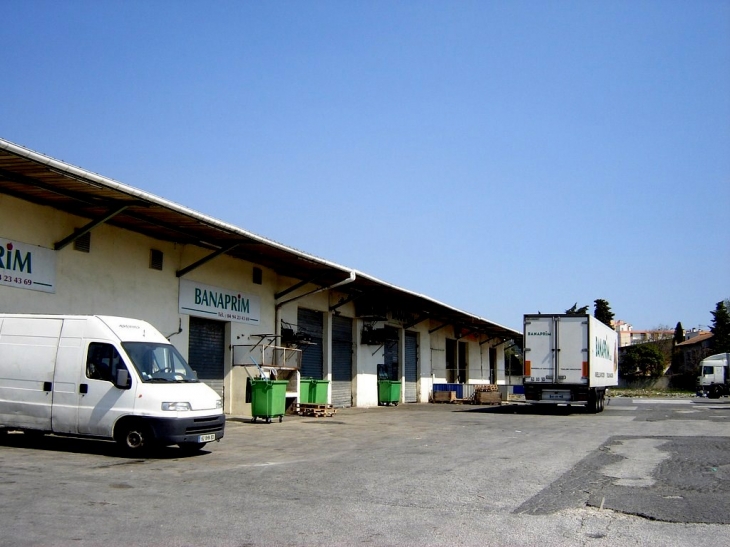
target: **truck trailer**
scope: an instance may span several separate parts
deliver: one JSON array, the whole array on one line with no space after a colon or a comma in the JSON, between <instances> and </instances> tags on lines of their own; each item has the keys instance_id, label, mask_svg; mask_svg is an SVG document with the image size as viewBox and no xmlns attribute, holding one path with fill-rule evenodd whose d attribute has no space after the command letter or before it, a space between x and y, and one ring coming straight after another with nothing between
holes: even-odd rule
<instances>
[{"instance_id":1,"label":"truck trailer","mask_svg":"<svg viewBox=\"0 0 730 547\"><path fill-rule=\"evenodd\" d=\"M707 357L700 362L700 375L697 382L698 386L698 395L705 396L709 398L717 398L730 395L730 379L728 374L730 365L730 353L720 353Z\"/></svg>"},{"instance_id":2,"label":"truck trailer","mask_svg":"<svg viewBox=\"0 0 730 547\"><path fill-rule=\"evenodd\" d=\"M0 314L0 435L14 430L36 435L53 434L115 440L129 452L141 452L155 446L176 444L186 451L198 451L208 442L220 440L224 436L225 419L220 396L200 380L173 345L149 323L135 319L106 316L40 315Z\"/></svg>"},{"instance_id":3,"label":"truck trailer","mask_svg":"<svg viewBox=\"0 0 730 547\"><path fill-rule=\"evenodd\" d=\"M618 386L618 337L616 332L589 314L574 315L568 314L529 314L524 316L524 375L523 382L526 401L533 404L584 406L592 413L603 412L607 387Z\"/></svg>"}]
</instances>

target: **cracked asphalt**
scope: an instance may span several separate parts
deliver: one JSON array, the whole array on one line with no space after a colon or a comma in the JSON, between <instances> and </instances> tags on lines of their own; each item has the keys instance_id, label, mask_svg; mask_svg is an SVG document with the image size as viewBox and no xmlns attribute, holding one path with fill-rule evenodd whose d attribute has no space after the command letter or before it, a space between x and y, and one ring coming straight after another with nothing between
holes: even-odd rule
<instances>
[{"instance_id":1,"label":"cracked asphalt","mask_svg":"<svg viewBox=\"0 0 730 547\"><path fill-rule=\"evenodd\" d=\"M0 439L0 546L75 545L245 546L264 545L662 545L730 545L730 401L693 399L613 399L601 415L516 405L493 407L418 404L366 409L344 409L328 419L287 416L282 423L254 424L235 418L228 421L225 439L192 457L171 446L147 458L123 458L112 443L47 436L39 441L14 432Z\"/></svg>"}]
</instances>

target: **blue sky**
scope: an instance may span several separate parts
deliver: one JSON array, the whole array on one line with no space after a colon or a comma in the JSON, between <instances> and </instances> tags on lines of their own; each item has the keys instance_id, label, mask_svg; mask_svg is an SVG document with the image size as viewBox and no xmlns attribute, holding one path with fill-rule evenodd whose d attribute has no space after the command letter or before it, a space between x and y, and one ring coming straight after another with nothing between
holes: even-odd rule
<instances>
[{"instance_id":1,"label":"blue sky","mask_svg":"<svg viewBox=\"0 0 730 547\"><path fill-rule=\"evenodd\" d=\"M328 259L519 330L523 313L556 312L604 298L617 316L642 330L681 321L685 328L710 324L715 303L730 296L730 1L313 1L259 2L127 1L123 2L4 0L0 38L3 42L0 130L2 138L164 197L300 250Z\"/></svg>"}]
</instances>

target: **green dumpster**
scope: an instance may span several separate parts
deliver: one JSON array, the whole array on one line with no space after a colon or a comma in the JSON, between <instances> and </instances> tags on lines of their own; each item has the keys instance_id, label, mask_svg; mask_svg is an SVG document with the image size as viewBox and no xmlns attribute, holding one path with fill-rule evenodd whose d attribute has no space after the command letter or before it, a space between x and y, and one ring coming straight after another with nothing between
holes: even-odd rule
<instances>
[{"instance_id":1,"label":"green dumpster","mask_svg":"<svg viewBox=\"0 0 730 547\"><path fill-rule=\"evenodd\" d=\"M301 403L310 403L311 380L307 378L303 378L300 380L299 401Z\"/></svg>"},{"instance_id":2,"label":"green dumpster","mask_svg":"<svg viewBox=\"0 0 730 547\"><path fill-rule=\"evenodd\" d=\"M264 418L267 423L271 423L273 417L278 417L280 423L283 419L285 411L286 401L286 389L289 381L281 380L271 380L263 379L251 379L252 395L252 413L254 423L259 417Z\"/></svg>"},{"instance_id":3,"label":"green dumpster","mask_svg":"<svg viewBox=\"0 0 730 547\"><path fill-rule=\"evenodd\" d=\"M328 388L329 380L319 380L311 378L302 378L300 381L300 403L307 404L327 404Z\"/></svg>"},{"instance_id":4,"label":"green dumpster","mask_svg":"<svg viewBox=\"0 0 730 547\"><path fill-rule=\"evenodd\" d=\"M383 380L378 380L378 404L382 406L394 404L396 407L400 401L401 389L401 381Z\"/></svg>"}]
</instances>

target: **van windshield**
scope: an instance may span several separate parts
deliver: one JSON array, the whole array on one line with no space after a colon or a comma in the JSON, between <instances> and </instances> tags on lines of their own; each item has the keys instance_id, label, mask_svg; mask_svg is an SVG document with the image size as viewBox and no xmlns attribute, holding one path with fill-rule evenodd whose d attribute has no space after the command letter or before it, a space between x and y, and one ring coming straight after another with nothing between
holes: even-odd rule
<instances>
[{"instance_id":1,"label":"van windshield","mask_svg":"<svg viewBox=\"0 0 730 547\"><path fill-rule=\"evenodd\" d=\"M122 342L122 346L131 359L143 382L198 382L197 376L174 346L169 344L140 342Z\"/></svg>"}]
</instances>

